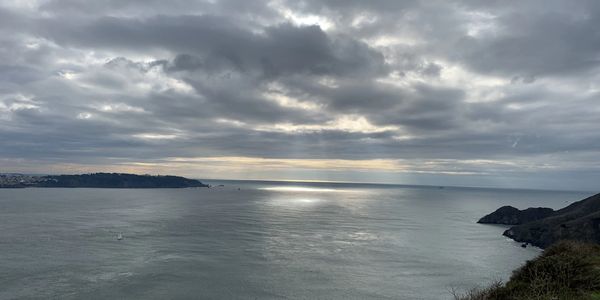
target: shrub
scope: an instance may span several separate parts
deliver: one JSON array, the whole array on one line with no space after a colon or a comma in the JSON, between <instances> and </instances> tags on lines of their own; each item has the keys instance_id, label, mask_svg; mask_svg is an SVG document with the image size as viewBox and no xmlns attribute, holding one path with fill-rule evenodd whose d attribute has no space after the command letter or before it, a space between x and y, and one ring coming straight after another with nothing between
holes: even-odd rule
<instances>
[{"instance_id":1,"label":"shrub","mask_svg":"<svg viewBox=\"0 0 600 300\"><path fill-rule=\"evenodd\" d=\"M474 289L463 295L453 295L458 300L517 300L576 299L600 299L600 246L570 241L562 241L545 250L539 257L530 261L514 272L510 280L504 285L496 282L486 289Z\"/></svg>"}]
</instances>

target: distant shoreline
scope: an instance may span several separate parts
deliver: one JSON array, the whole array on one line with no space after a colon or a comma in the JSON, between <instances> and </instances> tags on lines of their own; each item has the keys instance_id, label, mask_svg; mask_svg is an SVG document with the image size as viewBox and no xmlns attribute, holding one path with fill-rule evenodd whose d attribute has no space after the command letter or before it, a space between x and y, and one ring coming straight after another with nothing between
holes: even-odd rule
<instances>
[{"instance_id":1,"label":"distant shoreline","mask_svg":"<svg viewBox=\"0 0 600 300\"><path fill-rule=\"evenodd\" d=\"M132 189L136 189L175 188L204 187L210 187L198 180L178 176L164 175L142 175L122 173L92 173L90 174L68 175L50 175L38 176L34 175L10 174L0 175L0 188L16 189L21 188L109 188Z\"/></svg>"}]
</instances>

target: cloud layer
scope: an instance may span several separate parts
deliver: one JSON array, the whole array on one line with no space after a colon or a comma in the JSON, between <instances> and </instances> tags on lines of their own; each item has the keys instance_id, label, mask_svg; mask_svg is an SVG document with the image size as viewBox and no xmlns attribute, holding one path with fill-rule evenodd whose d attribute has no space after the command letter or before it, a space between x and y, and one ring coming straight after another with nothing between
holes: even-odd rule
<instances>
[{"instance_id":1,"label":"cloud layer","mask_svg":"<svg viewBox=\"0 0 600 300\"><path fill-rule=\"evenodd\" d=\"M31 0L0 3L0 166L2 171L49 172L75 172L103 170L161 173L168 172L197 177L344 180L413 183L595 189L600 176L600 105L599 100L600 84L600 5L595 1L524 1L513 3L468 0L451 3L444 1L246 1L235 0L215 1L121 1Z\"/></svg>"}]
</instances>

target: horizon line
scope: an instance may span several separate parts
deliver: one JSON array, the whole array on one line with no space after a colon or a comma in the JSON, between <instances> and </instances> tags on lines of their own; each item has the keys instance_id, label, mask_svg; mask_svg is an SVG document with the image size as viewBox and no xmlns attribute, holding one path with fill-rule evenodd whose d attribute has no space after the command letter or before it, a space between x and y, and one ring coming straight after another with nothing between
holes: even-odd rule
<instances>
[{"instance_id":1,"label":"horizon line","mask_svg":"<svg viewBox=\"0 0 600 300\"><path fill-rule=\"evenodd\" d=\"M13 174L35 176L56 175L79 175L99 173L127 174L140 175L163 176L179 176L198 180L221 181L244 181L267 182L305 183L320 183L343 184L383 185L394 186L417 187L452 188L486 189L516 190L531 191L569 192L592 193L600 193L600 191L588 190L551 189L547 188L506 187L490 186L447 185L425 184L412 184L404 183L382 182L345 181L308 179L237 179L215 178L203 178L194 176L178 175L171 174L131 173L98 171L100 172L87 172L67 174L51 173L33 173L11 172L0 172L0 175L4 175Z\"/></svg>"},{"instance_id":2,"label":"horizon line","mask_svg":"<svg viewBox=\"0 0 600 300\"><path fill-rule=\"evenodd\" d=\"M476 186L445 185L423 184L391 183L389 182L371 182L349 181L316 180L302 180L280 179L235 179L213 178L206 178L192 177L192 179L214 181L244 181L265 182L298 183L321 183L346 184L380 185L414 187L450 188L486 189L516 190L533 191L563 192L594 193L600 193L599 191L585 190L565 190L555 189L535 188L513 187Z\"/></svg>"}]
</instances>

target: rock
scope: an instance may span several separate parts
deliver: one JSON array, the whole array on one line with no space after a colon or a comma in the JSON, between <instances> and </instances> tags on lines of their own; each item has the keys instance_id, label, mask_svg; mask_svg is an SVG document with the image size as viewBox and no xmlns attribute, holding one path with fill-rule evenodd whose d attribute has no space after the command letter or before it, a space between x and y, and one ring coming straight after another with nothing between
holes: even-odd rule
<instances>
[{"instance_id":1,"label":"rock","mask_svg":"<svg viewBox=\"0 0 600 300\"><path fill-rule=\"evenodd\" d=\"M529 208L524 210L520 210L514 207L510 206L503 206L492 213L485 216L478 221L478 223L489 224L517 225L545 218L551 216L554 212L554 210L547 208Z\"/></svg>"}]
</instances>

